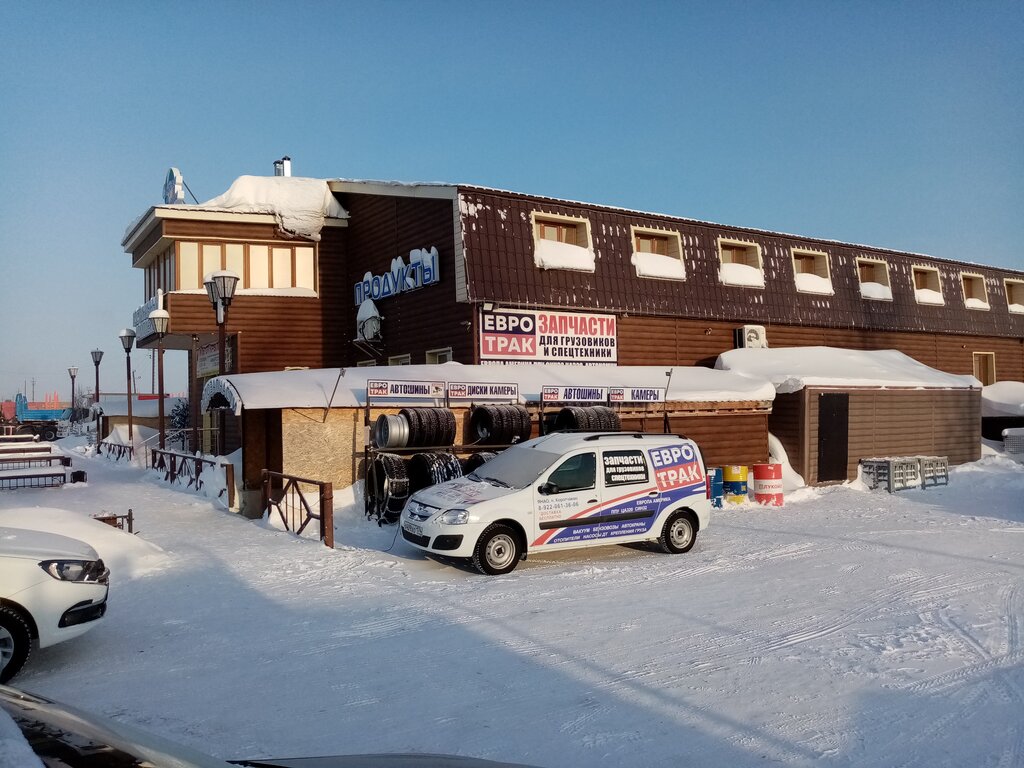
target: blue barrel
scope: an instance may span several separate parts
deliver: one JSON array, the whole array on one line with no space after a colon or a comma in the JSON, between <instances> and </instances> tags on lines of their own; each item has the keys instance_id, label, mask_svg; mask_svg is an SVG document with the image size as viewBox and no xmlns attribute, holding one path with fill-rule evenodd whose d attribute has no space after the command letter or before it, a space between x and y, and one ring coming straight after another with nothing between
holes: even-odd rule
<instances>
[{"instance_id":1,"label":"blue barrel","mask_svg":"<svg viewBox=\"0 0 1024 768\"><path fill-rule=\"evenodd\" d=\"M707 469L711 503L712 508L723 508L724 484L723 471L721 467L711 467Z\"/></svg>"}]
</instances>

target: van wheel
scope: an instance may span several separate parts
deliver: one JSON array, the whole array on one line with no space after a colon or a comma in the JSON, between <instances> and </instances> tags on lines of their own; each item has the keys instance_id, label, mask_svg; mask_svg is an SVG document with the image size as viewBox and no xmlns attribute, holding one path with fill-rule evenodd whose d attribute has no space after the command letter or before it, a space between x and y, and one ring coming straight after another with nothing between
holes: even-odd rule
<instances>
[{"instance_id":1,"label":"van wheel","mask_svg":"<svg viewBox=\"0 0 1024 768\"><path fill-rule=\"evenodd\" d=\"M658 542L666 552L672 554L679 554L687 552L694 546L696 538L696 527L691 513L681 511L672 514L665 522Z\"/></svg>"},{"instance_id":2,"label":"van wheel","mask_svg":"<svg viewBox=\"0 0 1024 768\"><path fill-rule=\"evenodd\" d=\"M521 557L521 546L517 533L511 528L504 525L496 524L486 528L477 541L472 560L474 567L482 573L489 575L500 575L508 573L515 569Z\"/></svg>"},{"instance_id":3,"label":"van wheel","mask_svg":"<svg viewBox=\"0 0 1024 768\"><path fill-rule=\"evenodd\" d=\"M5 683L16 675L27 660L31 646L31 634L28 626L23 618L17 613L6 607L0 607L0 683Z\"/></svg>"}]
</instances>

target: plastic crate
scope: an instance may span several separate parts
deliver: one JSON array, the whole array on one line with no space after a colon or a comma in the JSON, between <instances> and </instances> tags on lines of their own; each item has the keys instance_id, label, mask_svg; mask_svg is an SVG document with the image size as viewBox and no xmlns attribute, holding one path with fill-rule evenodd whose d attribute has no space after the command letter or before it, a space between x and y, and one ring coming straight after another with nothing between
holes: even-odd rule
<instances>
[{"instance_id":1,"label":"plastic crate","mask_svg":"<svg viewBox=\"0 0 1024 768\"><path fill-rule=\"evenodd\" d=\"M1019 462L1024 462L1024 428L1009 428L1002 431L1004 449L1006 456Z\"/></svg>"},{"instance_id":2,"label":"plastic crate","mask_svg":"<svg viewBox=\"0 0 1024 768\"><path fill-rule=\"evenodd\" d=\"M883 488L890 493L909 488L921 487L921 466L917 457L898 457L896 458L883 458L861 459L862 479L871 489Z\"/></svg>"},{"instance_id":3,"label":"plastic crate","mask_svg":"<svg viewBox=\"0 0 1024 768\"><path fill-rule=\"evenodd\" d=\"M920 465L921 487L926 488L931 486L944 485L948 485L949 481L948 457L926 456L919 456L918 459Z\"/></svg>"}]
</instances>

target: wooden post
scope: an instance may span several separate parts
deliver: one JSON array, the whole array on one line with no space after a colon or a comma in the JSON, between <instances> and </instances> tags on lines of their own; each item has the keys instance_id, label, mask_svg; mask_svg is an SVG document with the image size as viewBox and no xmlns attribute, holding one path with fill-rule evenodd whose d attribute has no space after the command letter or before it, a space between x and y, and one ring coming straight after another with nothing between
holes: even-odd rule
<instances>
[{"instance_id":1,"label":"wooden post","mask_svg":"<svg viewBox=\"0 0 1024 768\"><path fill-rule=\"evenodd\" d=\"M333 499L333 483L322 483L319 502L320 506L320 511L321 539L326 546L333 549L334 545Z\"/></svg>"},{"instance_id":2,"label":"wooden post","mask_svg":"<svg viewBox=\"0 0 1024 768\"><path fill-rule=\"evenodd\" d=\"M232 463L223 464L225 471L225 478L227 494L227 502L229 510L234 509L235 503L235 490L234 467Z\"/></svg>"},{"instance_id":3,"label":"wooden post","mask_svg":"<svg viewBox=\"0 0 1024 768\"><path fill-rule=\"evenodd\" d=\"M267 511L269 503L269 484L270 480L268 471L264 468L261 472L261 513Z\"/></svg>"}]
</instances>

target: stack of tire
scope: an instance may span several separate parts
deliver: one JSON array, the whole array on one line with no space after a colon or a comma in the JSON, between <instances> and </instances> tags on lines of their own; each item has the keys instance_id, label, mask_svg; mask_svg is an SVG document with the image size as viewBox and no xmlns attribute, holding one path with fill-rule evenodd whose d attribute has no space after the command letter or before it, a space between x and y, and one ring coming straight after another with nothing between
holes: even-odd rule
<instances>
[{"instance_id":1,"label":"stack of tire","mask_svg":"<svg viewBox=\"0 0 1024 768\"><path fill-rule=\"evenodd\" d=\"M561 409L555 417L553 427L555 431L575 431L618 432L622 428L618 414L612 409L606 406L597 406L583 407L569 406Z\"/></svg>"},{"instance_id":2,"label":"stack of tire","mask_svg":"<svg viewBox=\"0 0 1024 768\"><path fill-rule=\"evenodd\" d=\"M391 449L410 447L446 446L454 444L457 428L455 414L448 408L426 407L402 409L397 415L382 415L377 418L373 430L373 442L378 448Z\"/></svg>"},{"instance_id":3,"label":"stack of tire","mask_svg":"<svg viewBox=\"0 0 1024 768\"><path fill-rule=\"evenodd\" d=\"M463 473L462 466L457 456L446 452L415 453L409 460L406 466L409 480L409 490L410 494L427 487L461 477Z\"/></svg>"},{"instance_id":4,"label":"stack of tire","mask_svg":"<svg viewBox=\"0 0 1024 768\"><path fill-rule=\"evenodd\" d=\"M386 453L377 453L367 467L365 490L367 502L367 516L371 519L375 519L380 523L393 523L397 521L411 492L409 478L404 461L397 455Z\"/></svg>"},{"instance_id":5,"label":"stack of tire","mask_svg":"<svg viewBox=\"0 0 1024 768\"><path fill-rule=\"evenodd\" d=\"M507 445L528 440L532 430L531 416L528 410L520 405L483 405L474 409L471 415L467 442L483 445Z\"/></svg>"}]
</instances>

